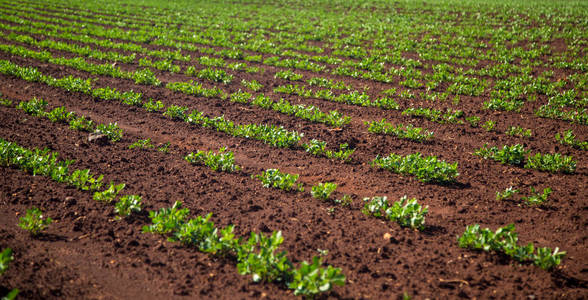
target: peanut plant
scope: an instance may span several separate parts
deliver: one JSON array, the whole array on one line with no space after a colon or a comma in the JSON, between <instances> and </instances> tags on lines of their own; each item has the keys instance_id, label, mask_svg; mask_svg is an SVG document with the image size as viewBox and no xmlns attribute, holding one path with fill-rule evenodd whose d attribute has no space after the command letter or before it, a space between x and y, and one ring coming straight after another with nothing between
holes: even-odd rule
<instances>
[{"instance_id":1,"label":"peanut plant","mask_svg":"<svg viewBox=\"0 0 588 300\"><path fill-rule=\"evenodd\" d=\"M94 192L93 197L93 199L100 202L111 203L115 199L125 186L125 184L123 183L116 185L115 185L111 182L108 188L105 190L101 192Z\"/></svg>"},{"instance_id":2,"label":"peanut plant","mask_svg":"<svg viewBox=\"0 0 588 300\"><path fill-rule=\"evenodd\" d=\"M459 174L457 170L457 162L451 164L444 161L440 160L435 156L429 156L423 157L419 152L405 156L403 156L393 153L388 156L384 157L377 156L371 163L372 166L382 168L400 174L408 174L416 176L421 181L425 182L448 183L456 182L455 181Z\"/></svg>"},{"instance_id":3,"label":"peanut plant","mask_svg":"<svg viewBox=\"0 0 588 300\"><path fill-rule=\"evenodd\" d=\"M301 183L295 184L299 176L298 174L293 174L283 173L276 169L268 169L264 171L259 175L254 175L253 177L261 180L263 187L272 187L288 191L292 190L301 192L304 191L303 185Z\"/></svg>"},{"instance_id":4,"label":"peanut plant","mask_svg":"<svg viewBox=\"0 0 588 300\"><path fill-rule=\"evenodd\" d=\"M556 133L555 138L560 144L567 145L582 150L588 150L588 141L583 141L577 140L572 130L568 130L563 133L564 134Z\"/></svg>"},{"instance_id":5,"label":"peanut plant","mask_svg":"<svg viewBox=\"0 0 588 300\"><path fill-rule=\"evenodd\" d=\"M316 156L321 156L329 158L333 158L341 160L348 163L351 159L351 155L355 152L355 149L349 149L348 143L339 144L339 151L330 150L326 149L327 142L313 139L307 143L302 144L302 146L306 152L310 153Z\"/></svg>"},{"instance_id":6,"label":"peanut plant","mask_svg":"<svg viewBox=\"0 0 588 300\"><path fill-rule=\"evenodd\" d=\"M534 187L530 187L530 191L531 195L529 196L523 196L522 199L523 200L529 205L541 205L546 202L548 197L551 193L552 189L548 187L544 189L543 190L542 194L536 192Z\"/></svg>"},{"instance_id":7,"label":"peanut plant","mask_svg":"<svg viewBox=\"0 0 588 300\"><path fill-rule=\"evenodd\" d=\"M535 153L537 154L528 157L525 166L525 168L535 169L554 173L559 172L566 173L570 174L575 172L576 166L576 161L574 161L572 156L562 155L558 153L552 154L548 154Z\"/></svg>"},{"instance_id":8,"label":"peanut plant","mask_svg":"<svg viewBox=\"0 0 588 300\"><path fill-rule=\"evenodd\" d=\"M418 142L424 142L429 140L433 137L434 133L423 129L424 128L415 127L411 124L407 125L399 124L395 127L390 123L386 122L386 119L382 119L381 121L371 121L373 122L366 121L364 125L368 125L368 132L375 133L387 134L391 134L396 136L400 138L407 139Z\"/></svg>"},{"instance_id":9,"label":"peanut plant","mask_svg":"<svg viewBox=\"0 0 588 300\"><path fill-rule=\"evenodd\" d=\"M128 216L132 213L141 211L141 204L142 198L138 195L127 195L120 197L119 201L115 205L115 213L119 214L118 218L120 218Z\"/></svg>"},{"instance_id":10,"label":"peanut plant","mask_svg":"<svg viewBox=\"0 0 588 300\"><path fill-rule=\"evenodd\" d=\"M323 183L319 183L316 185L312 186L311 191L311 195L315 198L325 201L327 201L332 193L336 190L338 184L327 182Z\"/></svg>"},{"instance_id":11,"label":"peanut plant","mask_svg":"<svg viewBox=\"0 0 588 300\"><path fill-rule=\"evenodd\" d=\"M504 200L509 199L517 193L519 193L519 191L518 189L514 189L512 186L507 188L502 192L498 191L496 193L496 200Z\"/></svg>"},{"instance_id":12,"label":"peanut plant","mask_svg":"<svg viewBox=\"0 0 588 300\"><path fill-rule=\"evenodd\" d=\"M479 224L474 224L466 227L464 234L458 237L459 246L463 248L477 249L485 251L493 251L503 253L520 262L530 261L543 269L548 270L560 264L561 260L565 255L565 252L560 252L558 248L553 251L549 248L535 248L532 242L525 246L517 246L518 237L513 223L501 228L499 228L494 232L487 228L482 230Z\"/></svg>"},{"instance_id":13,"label":"peanut plant","mask_svg":"<svg viewBox=\"0 0 588 300\"><path fill-rule=\"evenodd\" d=\"M19 222L18 225L23 229L29 232L32 236L36 236L41 232L47 229L50 224L54 221L48 217L47 218L43 217L43 213L38 208L34 207L30 209L27 209L26 214L24 217L19 218Z\"/></svg>"},{"instance_id":14,"label":"peanut plant","mask_svg":"<svg viewBox=\"0 0 588 300\"><path fill-rule=\"evenodd\" d=\"M330 291L336 285L345 285L345 277L339 268L335 268L329 265L325 268L322 267L322 260L315 256L310 264L304 261L300 263L300 267L296 268L292 262L288 259L286 251L277 251L284 240L281 231L273 231L269 236L259 233L252 232L247 240L236 238L232 224L220 229L215 227L214 223L210 221L212 214L188 219L189 210L181 207L181 202L175 202L171 208L163 208L158 211L151 211L149 214L152 224L143 227L142 231L166 235L170 241L177 241L186 246L192 246L203 252L233 260L236 262L238 272L243 275L251 275L254 282L278 282L294 290L295 295L313 297L317 294Z\"/></svg>"},{"instance_id":15,"label":"peanut plant","mask_svg":"<svg viewBox=\"0 0 588 300\"><path fill-rule=\"evenodd\" d=\"M376 196L371 198L367 197L363 199L366 202L362 210L364 214L373 216L378 218L382 218L399 223L402 227L408 227L421 230L425 228L425 217L428 211L428 207L423 207L417 203L415 198L410 199L406 196L404 196L398 201L391 205L388 202L386 196Z\"/></svg>"},{"instance_id":16,"label":"peanut plant","mask_svg":"<svg viewBox=\"0 0 588 300\"><path fill-rule=\"evenodd\" d=\"M213 151L203 152L205 151L198 151L195 153L191 153L186 156L185 160L193 164L204 165L215 171L232 172L238 171L242 168L234 163L234 154L230 151L226 152L226 147L220 148L218 153L214 153Z\"/></svg>"},{"instance_id":17,"label":"peanut plant","mask_svg":"<svg viewBox=\"0 0 588 300\"><path fill-rule=\"evenodd\" d=\"M13 253L11 248L4 248L0 253L0 276L4 274L7 270L10 263L14 260ZM15 289L10 290L6 295L2 296L1 300L11 300L15 299L19 292L19 290L15 288Z\"/></svg>"},{"instance_id":18,"label":"peanut plant","mask_svg":"<svg viewBox=\"0 0 588 300\"><path fill-rule=\"evenodd\" d=\"M520 166L524 163L526 154L529 153L529 150L525 150L523 145L518 144L510 146L506 145L500 149L496 147L488 147L486 143L482 148L478 149L474 154L475 155L483 157L485 160L490 158L503 164L508 164Z\"/></svg>"}]
</instances>

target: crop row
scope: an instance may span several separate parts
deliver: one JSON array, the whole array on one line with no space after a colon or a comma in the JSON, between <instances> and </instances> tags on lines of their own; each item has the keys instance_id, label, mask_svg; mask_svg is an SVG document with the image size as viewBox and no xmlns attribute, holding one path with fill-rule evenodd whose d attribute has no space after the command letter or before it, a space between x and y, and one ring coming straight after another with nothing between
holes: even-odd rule
<instances>
[{"instance_id":1,"label":"crop row","mask_svg":"<svg viewBox=\"0 0 588 300\"><path fill-rule=\"evenodd\" d=\"M582 116L586 113L584 112L573 111L568 114L579 114L580 122L583 122L581 118L583 118ZM496 100L490 100L493 101L499 101L494 98L492 98ZM537 112L540 114L541 110ZM324 95L328 96L328 93ZM514 95L514 93L511 93L511 95ZM502 101L507 101L505 100L499 100ZM550 116L554 116L553 114ZM575 119L572 118L574 121ZM571 119L570 118L566 118L569 119ZM575 118L577 119L579 118ZM320 98L320 95L319 96Z\"/></svg>"},{"instance_id":2,"label":"crop row","mask_svg":"<svg viewBox=\"0 0 588 300\"><path fill-rule=\"evenodd\" d=\"M220 229L220 237L213 223L209 221L212 214L194 219L186 220L189 213L188 209L180 209L180 204L176 202L173 207L149 212L153 224L144 226L143 231L162 234L170 234L170 239L179 241L188 246L195 246L201 251L224 257L236 257L239 273L244 275L251 274L254 282L278 282L286 284L297 295L313 296L320 293L329 291L333 285L344 285L345 278L340 269L329 266L322 268L322 259L315 257L310 265L303 261L298 269L286 258L286 252L275 253L283 241L280 232L275 232L269 237L260 234L252 233L250 238L243 242L233 234L233 225ZM90 170L76 170L69 175L69 167L74 161L57 161L57 153L50 153L48 149L42 150L37 149L29 150L0 138L0 165L17 167L34 175L46 176L57 182L64 182L81 190L99 190L103 176L96 177L90 174ZM141 196L129 195L121 197L114 209L121 215L127 215L134 211L140 210ZM94 200L111 203L124 187L124 184L115 185L111 184L104 192L94 192ZM43 220L27 212L28 219L22 219L27 228L34 234L43 229Z\"/></svg>"},{"instance_id":3,"label":"crop row","mask_svg":"<svg viewBox=\"0 0 588 300\"><path fill-rule=\"evenodd\" d=\"M92 64L79 57L70 59L62 58L52 58L50 53L46 52L37 52L18 46L0 44L0 51L6 52L24 57L29 57L42 61L67 66L94 74L111 76L116 78L133 79L135 83L159 86L161 83L149 69L142 69L132 72L123 71L119 68L107 63L99 65ZM317 123L324 123L330 126L339 127L349 123L350 118L334 110L327 113L322 112L319 108L314 106L294 105L282 99L277 103L262 94L251 100L251 95L247 93L236 92L230 95L231 101L248 104L266 109L270 109L285 114L290 115ZM188 82L170 82L164 86L173 91L177 91L190 95L225 99L229 97L224 91L216 87L210 88L205 88L200 84L190 81Z\"/></svg>"}]
</instances>

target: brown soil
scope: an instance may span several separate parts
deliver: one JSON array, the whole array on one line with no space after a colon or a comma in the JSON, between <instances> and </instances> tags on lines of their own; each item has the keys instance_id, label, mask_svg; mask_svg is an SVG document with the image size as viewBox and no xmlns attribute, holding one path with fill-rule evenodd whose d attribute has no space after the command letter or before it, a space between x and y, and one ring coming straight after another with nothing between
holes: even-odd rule
<instances>
[{"instance_id":1,"label":"brown soil","mask_svg":"<svg viewBox=\"0 0 588 300\"><path fill-rule=\"evenodd\" d=\"M88 298L97 299L240 298L294 298L292 292L277 284L253 284L249 276L239 275L233 261L214 258L151 234L141 233L141 227L149 223L146 211L171 206L174 201L182 201L194 216L213 212L213 222L220 226L235 224L237 233L282 231L285 237L284 248L293 262L312 259L319 249L329 249L325 261L342 269L348 283L331 291L325 298L347 298L386 299L399 297L405 292L417 298L584 298L588 296L588 260L586 226L588 222L588 161L584 152L556 143L552 135L570 128L584 141L587 137L586 127L536 117L528 106L519 114L480 111L484 97L463 97L458 107L467 113L498 121L498 133L463 125L443 125L403 116L397 111L386 111L289 96L289 101L320 106L323 110L336 109L352 117L352 124L340 131L270 111L221 100L187 96L159 87L139 86L130 81L98 76L95 86L139 91L166 104L183 105L243 123L264 123L281 125L305 133L305 139L320 138L332 145L347 142L357 149L350 164L310 156L301 149L276 149L260 142L231 137L213 130L192 126L112 102L97 102L87 96L0 75L0 90L6 98L20 101L42 96L52 107L62 106L101 122L117 122L125 132L122 142L105 146L87 143L87 135L41 118L31 117L14 108L0 107L0 137L30 148L49 148L60 153L61 159L75 159L74 168L88 168L110 181L126 183L125 192L142 195L145 211L127 220L116 221L112 206L94 202L91 195L11 168L0 167L0 248L11 247L16 258L0 281L0 296L10 288L20 288L22 299ZM546 271L530 264L520 264L506 257L458 248L456 237L474 222L493 229L515 222L521 244L532 242L541 247L558 247L568 253L559 268ZM376 156L395 152L404 155L416 152L433 154L449 162L458 161L460 174L457 185L424 184L413 178L371 168L368 163ZM504 165L478 158L471 153L487 142L494 145L522 143L533 152L557 152L573 156L579 163L574 175L553 174ZM422 233L395 225L361 214L362 197L386 195L393 201L407 194L428 207L427 227ZM251 175L275 167L299 175L307 190L318 182L333 181L339 185L337 197L347 192L355 197L351 207L345 208L313 199L309 193L290 193L264 188ZM369 134L362 122L385 118L395 123L409 123L435 131L434 142L420 144L392 137ZM220 173L184 162L183 156L195 150L215 150L226 145L244 170L235 174ZM512 185L527 193L529 187L552 187L554 191L545 207L531 208L518 201L496 202L494 193ZM33 238L17 226L18 218L31 206L37 206L55 221L41 237ZM81 77L96 77L73 69L45 64L0 53L0 59L37 67L43 72L59 77L68 74ZM266 94L283 81L273 79L273 69L262 76L238 72L236 81L225 88L230 91L238 90L240 80L254 78L264 84ZM170 152L129 150L128 146L136 140L150 138L157 144L171 143ZM511 124L533 129L534 138L522 139L501 134ZM188 80L185 76L157 72L162 82ZM383 85L367 81L353 80L379 91Z\"/></svg>"}]
</instances>

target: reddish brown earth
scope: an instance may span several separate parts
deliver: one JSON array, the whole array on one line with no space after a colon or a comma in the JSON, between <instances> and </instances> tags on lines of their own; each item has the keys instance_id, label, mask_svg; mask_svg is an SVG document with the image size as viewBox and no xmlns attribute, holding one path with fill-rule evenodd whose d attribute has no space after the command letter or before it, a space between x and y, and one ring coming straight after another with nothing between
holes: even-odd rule
<instances>
[{"instance_id":1,"label":"reddish brown earth","mask_svg":"<svg viewBox=\"0 0 588 300\"><path fill-rule=\"evenodd\" d=\"M586 227L588 223L588 162L585 152L558 144L552 136L571 127L582 141L588 137L587 127L535 117L533 111L542 101L525 106L522 113L502 113L480 110L485 97L462 97L458 109L498 122L497 133L464 125L442 125L390 111L337 104L325 101L272 94L271 89L285 81L272 78L276 68L266 66L265 76L234 72L237 79L224 89L236 92L241 78L256 79L263 84L266 95L319 106L323 110L336 109L352 117L351 125L338 130L242 104L182 95L160 87L139 86L129 81L98 76L95 86L137 91L168 104L182 105L241 123L278 124L305 133L304 141L318 137L333 146L347 141L357 150L349 164L309 155L302 149L275 149L261 142L236 138L207 129L169 120L160 115L112 102L98 102L84 95L0 75L0 91L6 98L21 102L38 96L48 101L50 107L62 106L99 122L117 122L124 131L122 142L103 146L87 142L87 135L41 118L32 117L13 107L0 107L0 137L28 148L48 148L60 153L61 159L75 159L74 168L90 168L94 174L104 174L106 181L126 182L125 192L143 196L144 213L117 222L112 206L93 201L90 194L12 168L0 167L0 248L12 247L15 259L0 280L0 296L12 288L19 288L22 299L88 298L92 299L245 298L293 298L293 292L278 284L255 284L237 272L234 261L215 258L140 230L149 222L147 211L169 206L181 200L194 216L213 212L213 221L220 226L235 224L237 233L282 231L285 238L283 246L292 261L310 260L320 248L330 250L324 261L342 269L348 280L344 287L337 287L324 298L381 299L401 297L404 291L415 298L588 298L588 259ZM456 238L467 226L476 223L492 229L515 222L521 245L530 242L542 247L558 247L568 253L556 270L545 271L531 264L520 264L504 256L458 248ZM405 155L416 151L459 164L458 183L451 185L424 184L411 177L371 168L368 163L376 156L393 152ZM575 175L553 174L504 165L471 155L485 143L498 146L520 143L533 152L571 154L579 162ZM362 198L386 194L391 201L407 195L430 207L424 232L415 231L361 214ZM290 193L262 187L251 175L273 167L299 175L307 190L318 182L333 181L339 185L337 195L353 194L353 204L347 208L313 199L309 193ZM383 118L396 123L410 123L436 132L433 142L423 144L368 133L364 122ZM234 174L220 173L184 162L183 156L195 150L214 150L226 145L244 170ZM527 193L529 187L553 187L547 206L532 209L518 201L495 201L495 193L512 185ZM32 238L17 226L18 217L34 205L56 221L40 237ZM58 78L67 74L86 78L95 76L84 72L0 53L0 58L39 69ZM171 143L169 154L148 150L128 150L130 143L150 137L155 144ZM534 138L522 139L501 134L511 124L533 129ZM352 82L356 86L369 86L373 95L390 85L321 74L326 77ZM163 82L187 80L186 76L157 72ZM402 100L401 107L426 103ZM431 105L444 108L447 103Z\"/></svg>"}]
</instances>

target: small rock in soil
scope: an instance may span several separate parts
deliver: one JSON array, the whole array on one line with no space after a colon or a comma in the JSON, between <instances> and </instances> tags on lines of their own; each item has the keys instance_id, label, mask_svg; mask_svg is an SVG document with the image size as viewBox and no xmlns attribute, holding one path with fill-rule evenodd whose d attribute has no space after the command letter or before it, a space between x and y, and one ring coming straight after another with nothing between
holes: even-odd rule
<instances>
[{"instance_id":1,"label":"small rock in soil","mask_svg":"<svg viewBox=\"0 0 588 300\"><path fill-rule=\"evenodd\" d=\"M103 134L99 133L90 133L88 137L88 142L93 143L95 143L99 145L104 145L108 144L109 141L107 136Z\"/></svg>"}]
</instances>

